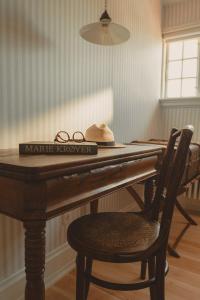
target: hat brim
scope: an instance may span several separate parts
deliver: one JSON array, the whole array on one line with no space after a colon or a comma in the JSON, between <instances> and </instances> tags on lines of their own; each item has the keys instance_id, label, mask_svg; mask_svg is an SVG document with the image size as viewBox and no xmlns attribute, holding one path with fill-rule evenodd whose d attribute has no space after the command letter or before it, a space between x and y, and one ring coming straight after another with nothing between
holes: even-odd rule
<instances>
[{"instance_id":1,"label":"hat brim","mask_svg":"<svg viewBox=\"0 0 200 300\"><path fill-rule=\"evenodd\" d=\"M126 146L127 145L116 143L113 145L98 145L97 144L98 148L102 149L100 148L125 148Z\"/></svg>"}]
</instances>

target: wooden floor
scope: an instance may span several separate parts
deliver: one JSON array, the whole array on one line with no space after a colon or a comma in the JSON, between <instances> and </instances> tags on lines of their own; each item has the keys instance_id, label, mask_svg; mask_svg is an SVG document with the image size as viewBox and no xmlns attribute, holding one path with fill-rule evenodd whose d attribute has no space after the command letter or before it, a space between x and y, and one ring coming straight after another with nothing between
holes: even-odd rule
<instances>
[{"instance_id":1,"label":"wooden floor","mask_svg":"<svg viewBox=\"0 0 200 300\"><path fill-rule=\"evenodd\" d=\"M190 226L180 243L177 249L181 255L180 259L168 257L168 261L170 266L170 270L166 279L166 300L200 300L200 226L198 226ZM94 273L103 278L128 283L138 278L139 265L133 264L112 264L95 262L94 267ZM134 292L124 292L107 290L91 285L88 300L149 300L149 293L148 289ZM46 299L49 300L75 300L75 271L73 271L63 278L47 290ZM184 226L186 221L177 214L176 213L171 235L170 242L173 243L176 235ZM195 218L200 225L200 222L200 217L195 217Z\"/></svg>"}]
</instances>

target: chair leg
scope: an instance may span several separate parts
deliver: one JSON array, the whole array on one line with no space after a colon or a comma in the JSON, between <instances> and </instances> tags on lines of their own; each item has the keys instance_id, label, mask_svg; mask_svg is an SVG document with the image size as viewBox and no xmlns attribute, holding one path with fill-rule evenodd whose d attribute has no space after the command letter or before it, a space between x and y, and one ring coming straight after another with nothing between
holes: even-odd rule
<instances>
[{"instance_id":1,"label":"chair leg","mask_svg":"<svg viewBox=\"0 0 200 300\"><path fill-rule=\"evenodd\" d=\"M155 277L155 257L153 257L149 259L148 262L149 280L150 279L154 277ZM156 285L152 285L154 286L150 287L150 299L153 300L157 300L156 287Z\"/></svg>"},{"instance_id":2,"label":"chair leg","mask_svg":"<svg viewBox=\"0 0 200 300\"><path fill-rule=\"evenodd\" d=\"M141 264L141 269L140 278L143 280L145 280L146 276L147 265L147 261L142 261Z\"/></svg>"},{"instance_id":3,"label":"chair leg","mask_svg":"<svg viewBox=\"0 0 200 300\"><path fill-rule=\"evenodd\" d=\"M77 268L76 281L76 300L85 300L85 278L84 274L85 262L85 257L79 254L77 255L76 264Z\"/></svg>"},{"instance_id":4,"label":"chair leg","mask_svg":"<svg viewBox=\"0 0 200 300\"><path fill-rule=\"evenodd\" d=\"M172 257L180 258L180 256L178 252L171 246L168 244L168 248L167 248L169 255L174 256Z\"/></svg>"},{"instance_id":5,"label":"chair leg","mask_svg":"<svg viewBox=\"0 0 200 300\"><path fill-rule=\"evenodd\" d=\"M183 216L189 223L189 224L194 225L198 225L197 223L187 212L179 202L177 199L176 200L175 204L177 208L179 211Z\"/></svg>"},{"instance_id":6,"label":"chair leg","mask_svg":"<svg viewBox=\"0 0 200 300\"><path fill-rule=\"evenodd\" d=\"M161 253L158 254L156 258L156 284L155 286L157 295L157 299L161 300L165 300L165 269L166 259L166 255L161 252Z\"/></svg>"},{"instance_id":7,"label":"chair leg","mask_svg":"<svg viewBox=\"0 0 200 300\"><path fill-rule=\"evenodd\" d=\"M86 268L85 270L87 274L91 274L92 270L92 268L93 260L90 258L86 258ZM89 291L90 284L89 280L86 279L85 284L85 300L87 300L88 295Z\"/></svg>"}]
</instances>

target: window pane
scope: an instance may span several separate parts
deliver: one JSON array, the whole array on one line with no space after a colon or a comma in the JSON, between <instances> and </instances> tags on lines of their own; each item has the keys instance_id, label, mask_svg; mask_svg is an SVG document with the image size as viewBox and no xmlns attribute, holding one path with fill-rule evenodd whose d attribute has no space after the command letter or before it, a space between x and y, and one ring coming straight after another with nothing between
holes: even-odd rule
<instances>
[{"instance_id":1,"label":"window pane","mask_svg":"<svg viewBox=\"0 0 200 300\"><path fill-rule=\"evenodd\" d=\"M182 95L183 97L192 96L196 96L197 89L196 88L196 79L194 78L190 78L188 79L183 79L182 82Z\"/></svg>"},{"instance_id":2,"label":"window pane","mask_svg":"<svg viewBox=\"0 0 200 300\"><path fill-rule=\"evenodd\" d=\"M196 39L191 39L193 40L188 40L184 41L184 49L183 58L187 58L196 57L198 56L198 40Z\"/></svg>"},{"instance_id":3,"label":"window pane","mask_svg":"<svg viewBox=\"0 0 200 300\"><path fill-rule=\"evenodd\" d=\"M167 90L167 97L180 97L181 93L181 80L170 80L168 81Z\"/></svg>"},{"instance_id":4,"label":"window pane","mask_svg":"<svg viewBox=\"0 0 200 300\"><path fill-rule=\"evenodd\" d=\"M169 43L168 50L168 59L171 60L182 59L183 42L181 41L177 41L179 42L173 42Z\"/></svg>"},{"instance_id":5,"label":"window pane","mask_svg":"<svg viewBox=\"0 0 200 300\"><path fill-rule=\"evenodd\" d=\"M197 75L197 59L191 59L183 61L183 75L181 76L186 77L196 77Z\"/></svg>"},{"instance_id":6,"label":"window pane","mask_svg":"<svg viewBox=\"0 0 200 300\"><path fill-rule=\"evenodd\" d=\"M182 61L177 61L173 62L169 62L168 65L168 79L170 79L181 78L182 66Z\"/></svg>"}]
</instances>

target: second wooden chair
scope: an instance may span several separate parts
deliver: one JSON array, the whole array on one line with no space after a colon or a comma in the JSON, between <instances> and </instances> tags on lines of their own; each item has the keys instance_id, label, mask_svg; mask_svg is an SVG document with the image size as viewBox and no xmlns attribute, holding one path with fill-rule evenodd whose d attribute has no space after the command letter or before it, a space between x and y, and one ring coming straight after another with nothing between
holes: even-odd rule
<instances>
[{"instance_id":1,"label":"second wooden chair","mask_svg":"<svg viewBox=\"0 0 200 300\"><path fill-rule=\"evenodd\" d=\"M87 300L90 282L105 288L124 291L141 289L149 287L150 289L151 300L165 300L165 273L167 272L166 255L166 250L175 201L183 173L186 159L194 128L190 126L179 131L175 129L172 130L159 175L157 188L153 202L150 209L141 213L121 213L117 212L111 213L101 213L84 216L72 222L68 229L67 239L72 248L77 251L77 271L76 300ZM127 284L110 282L100 279L92 275L92 264L93 260L118 263L131 263L141 261L148 261L149 277L147 280ZM165 200L160 221L159 220L159 214L163 199ZM176 152L174 150L174 144L179 137L179 143Z\"/></svg>"}]
</instances>

